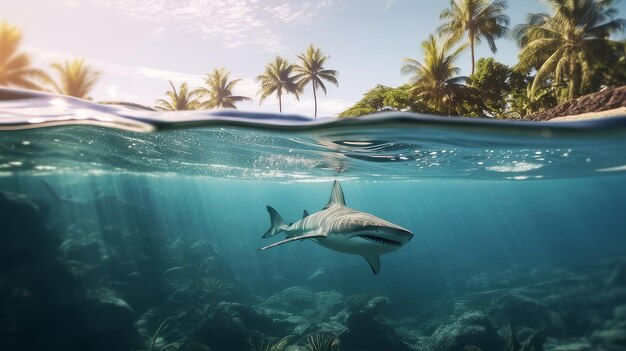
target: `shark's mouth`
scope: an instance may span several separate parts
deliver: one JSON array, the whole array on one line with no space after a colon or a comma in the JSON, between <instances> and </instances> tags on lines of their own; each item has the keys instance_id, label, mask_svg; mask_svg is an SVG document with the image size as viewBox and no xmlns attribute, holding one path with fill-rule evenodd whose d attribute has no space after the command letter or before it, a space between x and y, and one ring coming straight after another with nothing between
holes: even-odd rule
<instances>
[{"instance_id":1,"label":"shark's mouth","mask_svg":"<svg viewBox=\"0 0 626 351\"><path fill-rule=\"evenodd\" d=\"M401 246L401 243L396 241L376 236L368 235L359 235L358 237L362 238L369 241L375 242L379 244L393 246Z\"/></svg>"}]
</instances>

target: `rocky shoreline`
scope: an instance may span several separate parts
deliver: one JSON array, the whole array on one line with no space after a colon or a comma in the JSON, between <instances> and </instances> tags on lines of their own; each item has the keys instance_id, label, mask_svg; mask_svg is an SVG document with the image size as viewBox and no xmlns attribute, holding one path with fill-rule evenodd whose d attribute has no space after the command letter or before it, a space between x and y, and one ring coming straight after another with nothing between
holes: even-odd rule
<instances>
[{"instance_id":1,"label":"rocky shoreline","mask_svg":"<svg viewBox=\"0 0 626 351\"><path fill-rule=\"evenodd\" d=\"M584 96L577 99L571 100L553 108L538 112L527 116L525 120L536 121L547 121L563 117L562 121L569 120L577 120L583 118L594 117L590 114L599 113L594 116L626 115L626 86L610 89ZM605 114L600 114L600 112L605 112ZM613 111L609 113L605 111ZM580 116L587 115L587 117Z\"/></svg>"}]
</instances>

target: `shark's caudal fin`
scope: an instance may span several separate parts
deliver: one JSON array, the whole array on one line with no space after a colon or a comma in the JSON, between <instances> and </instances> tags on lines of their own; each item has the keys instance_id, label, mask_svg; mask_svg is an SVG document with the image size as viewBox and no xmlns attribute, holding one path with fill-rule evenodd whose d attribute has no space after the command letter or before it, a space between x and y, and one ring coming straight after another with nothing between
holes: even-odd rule
<instances>
[{"instance_id":1,"label":"shark's caudal fin","mask_svg":"<svg viewBox=\"0 0 626 351\"><path fill-rule=\"evenodd\" d=\"M369 264L371 268L373 273L376 275L379 273L380 269L380 259L378 255L373 255L371 256L363 256L364 258Z\"/></svg>"},{"instance_id":2,"label":"shark's caudal fin","mask_svg":"<svg viewBox=\"0 0 626 351\"><path fill-rule=\"evenodd\" d=\"M271 226L263 236L262 238L267 238L275 235L284 231L287 227L283 219L276 210L269 206L266 207L270 215Z\"/></svg>"},{"instance_id":3,"label":"shark's caudal fin","mask_svg":"<svg viewBox=\"0 0 626 351\"><path fill-rule=\"evenodd\" d=\"M329 207L337 205L344 206L346 205L344 195L341 187L338 182L338 181L335 180L334 182L329 201L325 207L323 208L325 209L329 208Z\"/></svg>"}]
</instances>

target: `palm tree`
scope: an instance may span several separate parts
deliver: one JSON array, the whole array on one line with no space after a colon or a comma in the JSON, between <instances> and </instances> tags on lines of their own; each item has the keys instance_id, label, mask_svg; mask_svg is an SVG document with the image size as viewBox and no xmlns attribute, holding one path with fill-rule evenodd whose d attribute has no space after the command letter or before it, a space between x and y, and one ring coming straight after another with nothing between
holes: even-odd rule
<instances>
[{"instance_id":1,"label":"palm tree","mask_svg":"<svg viewBox=\"0 0 626 351\"><path fill-rule=\"evenodd\" d=\"M592 62L597 61L597 54L608 50L610 45L609 36L614 32L622 30L626 23L625 19L612 19L618 11L610 6L615 2L611 0L546 0L547 4L551 7L553 14L540 13L528 15L528 23L517 26L515 32L518 45L522 50L519 54L520 62L538 69L532 84L531 94L535 94L538 90L539 86L549 78L553 79L556 86L567 83L567 98L571 99L580 95L581 85L589 81L592 74Z\"/></svg>"},{"instance_id":2,"label":"palm tree","mask_svg":"<svg viewBox=\"0 0 626 351\"><path fill-rule=\"evenodd\" d=\"M462 0L461 5L454 0L450 0L450 9L445 9L440 15L440 19L449 21L439 27L439 31L444 34L450 34L454 41L458 41L467 33L467 41L471 48L471 74L474 75L475 63L475 48L476 44L480 44L482 36L486 39L493 54L498 50L495 44L495 39L502 37L506 34L508 24L510 20L508 16L504 14L508 3L504 0L496 0L490 3L486 0Z\"/></svg>"},{"instance_id":3,"label":"palm tree","mask_svg":"<svg viewBox=\"0 0 626 351\"><path fill-rule=\"evenodd\" d=\"M261 88L258 93L261 94L260 103L261 103L269 96L275 93L277 95L279 103L279 112L282 112L282 97L283 93L288 94L293 94L299 101L299 95L301 92L301 87L297 84L296 79L292 74L294 70L294 65L289 64L287 60L279 56L275 58L275 60L267 65L263 74L258 76L256 78L261 84Z\"/></svg>"},{"instance_id":4,"label":"palm tree","mask_svg":"<svg viewBox=\"0 0 626 351\"><path fill-rule=\"evenodd\" d=\"M321 54L320 49L310 45L305 53L297 55L301 62L300 65L295 66L294 71L297 73L295 77L301 89L310 82L312 84L314 100L314 116L317 117L317 98L316 91L319 86L326 95L327 91L323 81L325 80L337 86L338 86L337 75L337 71L335 70L324 69L325 62L328 57Z\"/></svg>"},{"instance_id":5,"label":"palm tree","mask_svg":"<svg viewBox=\"0 0 626 351\"><path fill-rule=\"evenodd\" d=\"M431 34L428 39L421 43L422 49L424 53L424 58L422 62L412 58L405 58L401 73L413 75L410 82L413 91L419 99L423 99L433 111L444 113L452 114L452 110L458 110L461 101L467 91L468 87L469 78L464 76L456 76L460 71L459 67L454 66L454 62L465 48L467 44L460 46L450 53L454 41L449 38L441 42L438 38Z\"/></svg>"},{"instance_id":6,"label":"palm tree","mask_svg":"<svg viewBox=\"0 0 626 351\"><path fill-rule=\"evenodd\" d=\"M90 99L89 94L95 84L100 77L100 72L95 71L85 65L84 59L75 59L72 61L67 61L62 64L52 64L52 68L59 73L59 85L51 79L48 80L53 89L56 93L75 97L83 99Z\"/></svg>"},{"instance_id":7,"label":"palm tree","mask_svg":"<svg viewBox=\"0 0 626 351\"><path fill-rule=\"evenodd\" d=\"M7 22L0 22L0 86L12 86L30 89L41 89L40 85L33 81L33 79L39 79L43 81L47 80L47 75L42 71L38 69L32 68L29 56L23 52L19 52L18 49L21 39L21 34L19 29Z\"/></svg>"},{"instance_id":8,"label":"palm tree","mask_svg":"<svg viewBox=\"0 0 626 351\"><path fill-rule=\"evenodd\" d=\"M176 89L171 81L169 81L172 90L166 92L165 94L169 101L165 99L157 99L155 102L155 106L156 110L167 111L194 110L198 108L200 104L194 97L193 93L189 91L187 83L182 83L178 91Z\"/></svg>"},{"instance_id":9,"label":"palm tree","mask_svg":"<svg viewBox=\"0 0 626 351\"><path fill-rule=\"evenodd\" d=\"M233 87L242 79L236 79L229 81L229 74L231 73L224 68L216 69L205 78L206 87L200 87L193 91L193 94L200 97L205 97L208 99L200 105L204 108L212 109L223 108L232 108L236 109L235 103L246 101L252 101L250 97L233 95Z\"/></svg>"}]
</instances>

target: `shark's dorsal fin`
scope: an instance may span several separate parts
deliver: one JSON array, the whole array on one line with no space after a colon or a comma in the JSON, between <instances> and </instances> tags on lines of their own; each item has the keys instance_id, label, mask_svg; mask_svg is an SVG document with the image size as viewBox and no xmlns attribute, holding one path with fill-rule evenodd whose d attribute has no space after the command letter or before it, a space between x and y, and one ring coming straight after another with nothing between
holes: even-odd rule
<instances>
[{"instance_id":1,"label":"shark's dorsal fin","mask_svg":"<svg viewBox=\"0 0 626 351\"><path fill-rule=\"evenodd\" d=\"M303 219L309 216L309 214L307 210L304 210L303 213L303 217L302 217Z\"/></svg>"},{"instance_id":2,"label":"shark's dorsal fin","mask_svg":"<svg viewBox=\"0 0 626 351\"><path fill-rule=\"evenodd\" d=\"M336 205L345 206L345 200L343 192L341 187L338 182L338 181L335 180L334 182L329 201L325 207L323 208L326 209Z\"/></svg>"},{"instance_id":3,"label":"shark's dorsal fin","mask_svg":"<svg viewBox=\"0 0 626 351\"><path fill-rule=\"evenodd\" d=\"M364 258L369 264L372 270L372 271L375 275L379 273L380 269L380 259L378 255L372 255L370 256L363 256Z\"/></svg>"}]
</instances>

